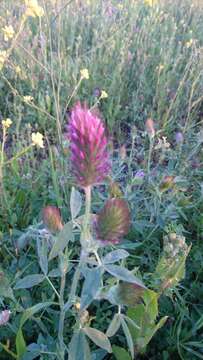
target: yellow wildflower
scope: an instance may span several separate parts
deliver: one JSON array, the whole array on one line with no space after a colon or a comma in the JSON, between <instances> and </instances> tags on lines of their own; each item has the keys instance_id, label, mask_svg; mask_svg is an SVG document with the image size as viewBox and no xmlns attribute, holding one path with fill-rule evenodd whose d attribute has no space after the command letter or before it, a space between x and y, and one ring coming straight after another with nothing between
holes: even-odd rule
<instances>
[{"instance_id":1,"label":"yellow wildflower","mask_svg":"<svg viewBox=\"0 0 203 360\"><path fill-rule=\"evenodd\" d=\"M13 29L12 25L8 25L10 26L6 26L2 29L4 34L4 39L5 41L9 41L9 39L12 39L15 33L14 29Z\"/></svg>"},{"instance_id":2,"label":"yellow wildflower","mask_svg":"<svg viewBox=\"0 0 203 360\"><path fill-rule=\"evenodd\" d=\"M2 69L7 58L7 52L4 50L0 50L0 71Z\"/></svg>"},{"instance_id":3,"label":"yellow wildflower","mask_svg":"<svg viewBox=\"0 0 203 360\"><path fill-rule=\"evenodd\" d=\"M152 7L154 5L157 3L157 0L144 0L145 4Z\"/></svg>"},{"instance_id":4,"label":"yellow wildflower","mask_svg":"<svg viewBox=\"0 0 203 360\"><path fill-rule=\"evenodd\" d=\"M101 93L100 99L103 99L108 98L108 93L104 90L102 90Z\"/></svg>"},{"instance_id":5,"label":"yellow wildflower","mask_svg":"<svg viewBox=\"0 0 203 360\"><path fill-rule=\"evenodd\" d=\"M87 79L88 81L89 77L89 73L88 69L84 68L85 69L80 70L81 78L83 79Z\"/></svg>"},{"instance_id":6,"label":"yellow wildflower","mask_svg":"<svg viewBox=\"0 0 203 360\"><path fill-rule=\"evenodd\" d=\"M39 5L37 0L25 0L25 4L27 7L26 12L25 10L25 14L26 16L37 17L42 17L44 15L44 11L42 7Z\"/></svg>"},{"instance_id":7,"label":"yellow wildflower","mask_svg":"<svg viewBox=\"0 0 203 360\"><path fill-rule=\"evenodd\" d=\"M2 121L2 126L6 129L10 127L12 123L12 120L8 118L3 120Z\"/></svg>"},{"instance_id":8,"label":"yellow wildflower","mask_svg":"<svg viewBox=\"0 0 203 360\"><path fill-rule=\"evenodd\" d=\"M30 102L33 101L34 98L32 96L26 95L28 96L23 96L23 100L26 102Z\"/></svg>"},{"instance_id":9,"label":"yellow wildflower","mask_svg":"<svg viewBox=\"0 0 203 360\"><path fill-rule=\"evenodd\" d=\"M32 144L35 146L37 146L41 148L44 148L43 139L43 135L41 133L37 132L38 133L32 133Z\"/></svg>"}]
</instances>

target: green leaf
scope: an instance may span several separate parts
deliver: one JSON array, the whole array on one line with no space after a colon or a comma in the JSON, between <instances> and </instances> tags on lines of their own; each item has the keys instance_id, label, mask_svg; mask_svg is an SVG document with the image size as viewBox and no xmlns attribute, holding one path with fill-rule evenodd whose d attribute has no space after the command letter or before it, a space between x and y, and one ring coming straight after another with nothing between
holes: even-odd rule
<instances>
[{"instance_id":1,"label":"green leaf","mask_svg":"<svg viewBox=\"0 0 203 360\"><path fill-rule=\"evenodd\" d=\"M83 310L88 307L95 297L99 290L101 285L101 277L102 271L101 267L98 267L91 270L87 269L85 276L85 280L83 286L81 296L81 300L80 307L81 305L81 310Z\"/></svg>"},{"instance_id":2,"label":"green leaf","mask_svg":"<svg viewBox=\"0 0 203 360\"><path fill-rule=\"evenodd\" d=\"M49 260L53 259L54 258L59 255L60 252L64 250L67 246L69 242L69 241L73 241L72 223L72 221L66 223L63 228L59 233L58 236L54 238L55 240L49 256Z\"/></svg>"},{"instance_id":3,"label":"green leaf","mask_svg":"<svg viewBox=\"0 0 203 360\"><path fill-rule=\"evenodd\" d=\"M41 274L35 274L26 276L22 279L18 280L14 288L15 289L23 289L30 288L37 285L42 282L45 278L45 276Z\"/></svg>"},{"instance_id":4,"label":"green leaf","mask_svg":"<svg viewBox=\"0 0 203 360\"><path fill-rule=\"evenodd\" d=\"M143 327L143 320L145 316L145 308L144 304L140 304L135 307L131 308L129 308L127 312L127 316L135 322L140 328L140 329L134 327L129 324L130 331L133 338L133 341L136 342L136 339L139 337L143 330L142 325Z\"/></svg>"},{"instance_id":5,"label":"green leaf","mask_svg":"<svg viewBox=\"0 0 203 360\"><path fill-rule=\"evenodd\" d=\"M150 320L153 321L155 320L158 315L158 294L151 290L147 289L146 291L145 289L143 296L142 296L146 306L146 311L149 316Z\"/></svg>"},{"instance_id":6,"label":"green leaf","mask_svg":"<svg viewBox=\"0 0 203 360\"><path fill-rule=\"evenodd\" d=\"M9 280L5 272L0 268L0 297L10 298L10 299L14 300L13 290L11 288L9 282Z\"/></svg>"},{"instance_id":7,"label":"green leaf","mask_svg":"<svg viewBox=\"0 0 203 360\"><path fill-rule=\"evenodd\" d=\"M115 265L105 265L105 270L118 279L121 280L131 283L132 283L144 289L145 287L141 280L136 277L128 270L126 268Z\"/></svg>"},{"instance_id":8,"label":"green leaf","mask_svg":"<svg viewBox=\"0 0 203 360\"><path fill-rule=\"evenodd\" d=\"M82 198L80 193L81 192L77 191L73 186L71 190L70 201L70 206L72 219L75 219L79 213L81 209L82 203Z\"/></svg>"},{"instance_id":9,"label":"green leaf","mask_svg":"<svg viewBox=\"0 0 203 360\"><path fill-rule=\"evenodd\" d=\"M123 317L126 321L126 322L130 323L128 324L134 327L139 330L140 330L140 326L137 325L134 320L133 320L127 316L125 315L123 315Z\"/></svg>"},{"instance_id":10,"label":"green leaf","mask_svg":"<svg viewBox=\"0 0 203 360\"><path fill-rule=\"evenodd\" d=\"M68 359L71 360L91 360L91 356L89 346L87 341L85 335L82 330L77 330L73 335L71 341L69 345L69 355Z\"/></svg>"},{"instance_id":11,"label":"green leaf","mask_svg":"<svg viewBox=\"0 0 203 360\"><path fill-rule=\"evenodd\" d=\"M131 358L129 354L125 349L115 345L113 345L112 350L113 348L113 353L115 356L117 360L131 360Z\"/></svg>"},{"instance_id":12,"label":"green leaf","mask_svg":"<svg viewBox=\"0 0 203 360\"><path fill-rule=\"evenodd\" d=\"M129 254L126 250L120 249L116 250L115 250L108 253L103 259L103 263L106 264L110 264L116 262L117 262L126 258L130 255Z\"/></svg>"},{"instance_id":13,"label":"green leaf","mask_svg":"<svg viewBox=\"0 0 203 360\"><path fill-rule=\"evenodd\" d=\"M125 318L121 318L121 323L126 339L132 359L134 359L134 345L132 337L129 329L124 319Z\"/></svg>"},{"instance_id":14,"label":"green leaf","mask_svg":"<svg viewBox=\"0 0 203 360\"><path fill-rule=\"evenodd\" d=\"M159 322L154 326L149 330L151 331L147 331L147 334L144 339L143 347L146 347L147 345L155 334L165 323L168 317L169 316L164 316L166 317L161 318Z\"/></svg>"},{"instance_id":15,"label":"green leaf","mask_svg":"<svg viewBox=\"0 0 203 360\"><path fill-rule=\"evenodd\" d=\"M85 327L83 330L88 337L99 347L106 350L107 352L111 353L112 351L111 345L109 340L108 338L105 334L98 330L90 327Z\"/></svg>"},{"instance_id":16,"label":"green leaf","mask_svg":"<svg viewBox=\"0 0 203 360\"><path fill-rule=\"evenodd\" d=\"M109 338L110 337L114 336L120 327L121 323L120 315L119 314L115 314L106 332L106 334Z\"/></svg>"},{"instance_id":17,"label":"green leaf","mask_svg":"<svg viewBox=\"0 0 203 360\"><path fill-rule=\"evenodd\" d=\"M26 321L30 318L37 312L53 304L52 302L48 302L44 303L40 303L32 307L25 310L22 316L20 321L20 325L17 333L16 340L16 346L17 356L18 360L21 360L22 358L22 357L26 351L26 344L23 335L22 328Z\"/></svg>"},{"instance_id":18,"label":"green leaf","mask_svg":"<svg viewBox=\"0 0 203 360\"><path fill-rule=\"evenodd\" d=\"M37 237L37 250L38 254L39 262L42 272L46 275L47 275L48 269L48 256L47 258L48 250L48 245L46 239L43 239L39 237Z\"/></svg>"}]
</instances>

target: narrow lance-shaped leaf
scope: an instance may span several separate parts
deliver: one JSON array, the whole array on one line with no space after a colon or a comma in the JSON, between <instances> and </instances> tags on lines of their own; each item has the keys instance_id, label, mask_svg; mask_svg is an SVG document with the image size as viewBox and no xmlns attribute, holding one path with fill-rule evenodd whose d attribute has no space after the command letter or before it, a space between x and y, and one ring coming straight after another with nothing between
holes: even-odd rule
<instances>
[{"instance_id":1,"label":"narrow lance-shaped leaf","mask_svg":"<svg viewBox=\"0 0 203 360\"><path fill-rule=\"evenodd\" d=\"M30 318L36 313L41 310L52 305L54 303L50 302L45 302L47 303L40 303L32 307L25 310L22 316L20 321L20 325L16 336L16 341L17 359L22 359L22 356L25 354L26 350L26 344L23 335L22 328L26 321Z\"/></svg>"},{"instance_id":2,"label":"narrow lance-shaped leaf","mask_svg":"<svg viewBox=\"0 0 203 360\"><path fill-rule=\"evenodd\" d=\"M103 349L104 349L110 353L112 352L111 346L110 342L108 338L105 334L98 330L90 327L85 327L83 330L88 337L98 346Z\"/></svg>"},{"instance_id":3,"label":"narrow lance-shaped leaf","mask_svg":"<svg viewBox=\"0 0 203 360\"><path fill-rule=\"evenodd\" d=\"M39 262L42 272L46 275L47 275L48 269L48 260L47 256L48 252L48 245L46 239L44 239L38 236L37 239L37 250L38 254Z\"/></svg>"},{"instance_id":4,"label":"narrow lance-shaped leaf","mask_svg":"<svg viewBox=\"0 0 203 360\"><path fill-rule=\"evenodd\" d=\"M110 264L116 262L117 262L126 258L130 255L129 254L126 250L120 249L116 250L115 250L108 253L103 259L103 263L106 264Z\"/></svg>"},{"instance_id":5,"label":"narrow lance-shaped leaf","mask_svg":"<svg viewBox=\"0 0 203 360\"><path fill-rule=\"evenodd\" d=\"M132 359L134 359L134 346L132 337L129 329L128 328L128 327L124 319L122 317L121 319L121 323L126 339L131 355Z\"/></svg>"},{"instance_id":6,"label":"narrow lance-shaped leaf","mask_svg":"<svg viewBox=\"0 0 203 360\"><path fill-rule=\"evenodd\" d=\"M114 336L120 327L121 323L120 315L119 314L115 314L110 324L109 325L109 326L106 333L107 336L110 337Z\"/></svg>"},{"instance_id":7,"label":"narrow lance-shaped leaf","mask_svg":"<svg viewBox=\"0 0 203 360\"><path fill-rule=\"evenodd\" d=\"M102 270L100 267L89 270L89 268L86 272L86 275L82 290L81 297L81 302L80 307L81 305L81 310L83 310L87 307L88 307L95 297L99 290L101 285L101 278Z\"/></svg>"},{"instance_id":8,"label":"narrow lance-shaped leaf","mask_svg":"<svg viewBox=\"0 0 203 360\"><path fill-rule=\"evenodd\" d=\"M105 270L118 279L121 280L131 283L132 283L138 286L143 289L146 288L145 286L140 279L134 276L130 271L123 267L116 265L105 265Z\"/></svg>"},{"instance_id":9,"label":"narrow lance-shaped leaf","mask_svg":"<svg viewBox=\"0 0 203 360\"><path fill-rule=\"evenodd\" d=\"M37 285L42 282L45 278L45 276L41 274L35 274L26 276L22 279L18 280L14 288L15 289L23 289L30 288Z\"/></svg>"},{"instance_id":10,"label":"narrow lance-shaped leaf","mask_svg":"<svg viewBox=\"0 0 203 360\"><path fill-rule=\"evenodd\" d=\"M59 255L60 252L64 250L67 246L69 242L69 241L73 241L72 222L71 220L70 222L66 223L63 228L57 236L56 238L55 236L55 241L52 248L49 256L49 260L53 259L54 258Z\"/></svg>"},{"instance_id":11,"label":"narrow lance-shaped leaf","mask_svg":"<svg viewBox=\"0 0 203 360\"><path fill-rule=\"evenodd\" d=\"M89 346L84 333L82 330L78 330L76 331L75 331L72 337L71 341L69 345L69 355L68 359L71 360L91 360L91 356Z\"/></svg>"}]
</instances>

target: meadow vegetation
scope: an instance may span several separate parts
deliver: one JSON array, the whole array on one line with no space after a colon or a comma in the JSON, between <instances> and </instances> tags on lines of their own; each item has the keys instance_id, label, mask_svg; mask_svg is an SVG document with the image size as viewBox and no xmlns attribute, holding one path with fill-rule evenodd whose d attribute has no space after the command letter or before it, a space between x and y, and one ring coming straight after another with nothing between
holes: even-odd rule
<instances>
[{"instance_id":1,"label":"meadow vegetation","mask_svg":"<svg viewBox=\"0 0 203 360\"><path fill-rule=\"evenodd\" d=\"M132 358L158 360L180 359L184 360L203 359L203 172L203 5L199 0L69 0L2 0L0 4L0 193L0 359L67 359L68 351L70 360L87 359L107 359L128 360ZM119 309L129 307L125 316L115 312L115 300L108 294L95 300L96 294L92 294L88 304L84 303L82 283L79 278L78 297L71 287L85 230L89 219L86 186L77 183L73 174L69 132L69 125L73 108L79 102L90 109L95 117L101 119L107 130L108 150L111 160L111 171L92 192L91 212L106 220L112 199L120 206L119 230L125 235L122 241L109 240L109 246L91 250L93 255L86 259L88 266L103 265L107 273L101 275L94 272L94 280L113 287L119 286ZM124 274L112 273L105 263L109 251L114 252L115 259L126 269ZM67 313L63 314L63 298L59 296L60 311L56 302L65 264L69 264L64 271L66 279L64 286L65 295L72 294L66 304ZM87 333L78 332L74 320L78 315ZM131 282L142 289L135 294L127 280L127 275L136 277ZM129 207L130 225L127 233L120 224L127 222L126 203ZM93 327L106 335L99 343L95 334L89 333ZM87 352L84 358L73 351L79 343ZM113 318L121 324L121 329L109 327ZM91 339L92 358L88 353L86 336ZM81 320L81 298L87 318ZM87 268L83 273L86 282L91 281ZM64 314L64 329L57 329L62 320ZM109 350L108 334L112 345L113 355ZM142 334L139 333L142 320L144 324ZM75 308L68 312L72 300ZM135 309L144 316L140 319ZM74 229L70 235L70 222ZM134 302L128 303L131 296Z\"/></svg>"}]
</instances>

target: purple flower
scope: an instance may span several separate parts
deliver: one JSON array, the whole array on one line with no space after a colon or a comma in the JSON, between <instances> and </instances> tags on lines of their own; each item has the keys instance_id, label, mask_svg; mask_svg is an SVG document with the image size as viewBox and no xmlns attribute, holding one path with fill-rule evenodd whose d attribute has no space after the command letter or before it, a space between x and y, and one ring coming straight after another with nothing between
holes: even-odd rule
<instances>
[{"instance_id":1,"label":"purple flower","mask_svg":"<svg viewBox=\"0 0 203 360\"><path fill-rule=\"evenodd\" d=\"M183 134L181 132L177 132L175 135L175 140L177 144L182 144L184 140Z\"/></svg>"},{"instance_id":2,"label":"purple flower","mask_svg":"<svg viewBox=\"0 0 203 360\"><path fill-rule=\"evenodd\" d=\"M82 187L86 187L97 184L102 182L108 174L110 170L110 164L109 155L107 149L108 144L104 125L98 114L92 112L84 105L77 103L72 110L69 125L69 133L71 157L72 171L75 177L77 184Z\"/></svg>"},{"instance_id":3,"label":"purple flower","mask_svg":"<svg viewBox=\"0 0 203 360\"><path fill-rule=\"evenodd\" d=\"M143 179L145 176L145 172L143 170L139 170L134 174L134 178L136 178Z\"/></svg>"},{"instance_id":4,"label":"purple flower","mask_svg":"<svg viewBox=\"0 0 203 360\"><path fill-rule=\"evenodd\" d=\"M97 87L95 88L94 88L93 92L93 96L99 98L101 95L101 90Z\"/></svg>"}]
</instances>

